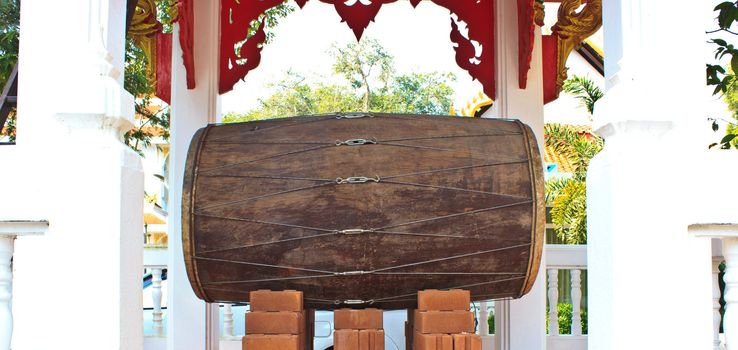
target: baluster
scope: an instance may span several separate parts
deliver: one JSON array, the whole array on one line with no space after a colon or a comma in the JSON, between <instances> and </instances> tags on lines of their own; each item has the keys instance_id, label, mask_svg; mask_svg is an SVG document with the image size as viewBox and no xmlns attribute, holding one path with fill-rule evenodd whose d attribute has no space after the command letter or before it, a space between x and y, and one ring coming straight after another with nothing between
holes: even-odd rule
<instances>
[{"instance_id":1,"label":"baluster","mask_svg":"<svg viewBox=\"0 0 738 350\"><path fill-rule=\"evenodd\" d=\"M582 334L581 302L582 297L581 284L581 270L576 269L571 271L571 287L572 309L572 319L571 334L575 336L581 336Z\"/></svg>"},{"instance_id":2,"label":"baluster","mask_svg":"<svg viewBox=\"0 0 738 350\"><path fill-rule=\"evenodd\" d=\"M159 337L164 337L163 322L163 313L161 308L162 300L161 281L162 283L162 273L163 269L160 267L155 267L151 269L152 279L152 291L153 307L154 309L152 313L154 334Z\"/></svg>"},{"instance_id":3,"label":"baluster","mask_svg":"<svg viewBox=\"0 0 738 350\"><path fill-rule=\"evenodd\" d=\"M14 236L6 236L0 235L0 349L5 350L10 349L13 326L13 322L11 306L12 294L12 268L11 263L14 247Z\"/></svg>"},{"instance_id":4,"label":"baluster","mask_svg":"<svg viewBox=\"0 0 738 350\"><path fill-rule=\"evenodd\" d=\"M488 319L489 315L487 303L486 301L481 301L479 309L479 334L482 336L489 336L489 328Z\"/></svg>"},{"instance_id":5,"label":"baluster","mask_svg":"<svg viewBox=\"0 0 738 350\"><path fill-rule=\"evenodd\" d=\"M234 316L232 308L233 304L226 303L224 304L223 319L223 332L224 338L229 339L234 337L234 320L233 316Z\"/></svg>"},{"instance_id":6,"label":"baluster","mask_svg":"<svg viewBox=\"0 0 738 350\"><path fill-rule=\"evenodd\" d=\"M713 260L712 268L713 300L713 327L714 335L713 346L713 350L721 350L720 343L721 345L720 336L720 325L722 318L720 311L721 306L719 301L720 299L719 276L719 267L722 261L718 260Z\"/></svg>"},{"instance_id":7,"label":"baluster","mask_svg":"<svg viewBox=\"0 0 738 350\"><path fill-rule=\"evenodd\" d=\"M554 336L559 334L558 323L558 313L557 309L558 301L558 269L548 269L548 293L549 313L548 315L549 323L548 327L550 336Z\"/></svg>"},{"instance_id":8,"label":"baluster","mask_svg":"<svg viewBox=\"0 0 738 350\"><path fill-rule=\"evenodd\" d=\"M738 350L738 238L723 238L723 251L726 265L724 277L725 287L724 298L726 303L723 321L723 326L726 343L725 345L727 350Z\"/></svg>"}]
</instances>

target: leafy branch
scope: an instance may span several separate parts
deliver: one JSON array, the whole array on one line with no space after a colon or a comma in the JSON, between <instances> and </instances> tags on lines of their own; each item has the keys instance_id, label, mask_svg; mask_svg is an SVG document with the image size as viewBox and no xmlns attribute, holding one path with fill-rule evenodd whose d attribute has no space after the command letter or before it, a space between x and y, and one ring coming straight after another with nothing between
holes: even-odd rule
<instances>
[{"instance_id":1,"label":"leafy branch","mask_svg":"<svg viewBox=\"0 0 738 350\"><path fill-rule=\"evenodd\" d=\"M715 45L714 58L716 62L706 64L706 81L708 86L714 86L713 95L721 95L728 105L729 109L733 112L733 121L728 121L725 134L720 141L710 144L709 148L718 147L722 149L730 149L736 146L738 135L738 127L735 119L738 119L738 89L736 77L738 70L738 48L727 40L722 38L712 38L709 43ZM738 36L738 32L735 28L738 24L738 1L726 1L717 5L714 9L718 14L716 18L718 28L705 33L710 34L723 33L733 36ZM721 129L718 122L723 120L717 118L710 118L712 131L717 132ZM728 62L727 68L723 62Z\"/></svg>"}]
</instances>

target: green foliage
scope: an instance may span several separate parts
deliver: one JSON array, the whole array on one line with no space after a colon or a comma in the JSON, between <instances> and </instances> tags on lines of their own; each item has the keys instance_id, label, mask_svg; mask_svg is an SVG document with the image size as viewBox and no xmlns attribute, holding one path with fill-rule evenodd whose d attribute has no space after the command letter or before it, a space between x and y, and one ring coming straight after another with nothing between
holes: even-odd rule
<instances>
[{"instance_id":1,"label":"green foliage","mask_svg":"<svg viewBox=\"0 0 738 350\"><path fill-rule=\"evenodd\" d=\"M269 44L274 40L275 36L273 29L278 25L279 21L295 11L295 7L287 0L281 4L267 10L255 20L250 23L246 39L235 47L237 54L244 42L255 35L261 25L263 21L265 30L266 37L264 45Z\"/></svg>"},{"instance_id":2,"label":"green foliage","mask_svg":"<svg viewBox=\"0 0 738 350\"><path fill-rule=\"evenodd\" d=\"M4 88L18 60L19 38L20 5L18 0L7 0L0 2L0 89ZM15 110L13 108L4 125L0 125L0 131L5 130L10 142L15 142L15 138L16 132L15 125L17 118Z\"/></svg>"},{"instance_id":3,"label":"green foliage","mask_svg":"<svg viewBox=\"0 0 738 350\"><path fill-rule=\"evenodd\" d=\"M558 324L559 334L571 334L572 323L573 313L573 308L572 304L566 303L558 303L557 306ZM588 334L588 318L586 309L580 310L582 323L582 334ZM548 333L549 322L548 317L546 317L546 328ZM548 314L549 306L547 306L546 314Z\"/></svg>"},{"instance_id":4,"label":"green foliage","mask_svg":"<svg viewBox=\"0 0 738 350\"><path fill-rule=\"evenodd\" d=\"M16 131L17 113L14 108L9 115L5 125L4 131L7 136L8 136L8 141L13 144L16 140Z\"/></svg>"},{"instance_id":5,"label":"green foliage","mask_svg":"<svg viewBox=\"0 0 738 350\"><path fill-rule=\"evenodd\" d=\"M329 52L335 61L333 67L334 73L341 75L356 89L364 89L364 94L363 111L369 111L372 92L371 87L371 80L375 79L387 86L389 80L394 73L394 62L393 58L381 45L376 39L365 39L357 43L352 42L344 46L339 46L334 44Z\"/></svg>"},{"instance_id":6,"label":"green foliage","mask_svg":"<svg viewBox=\"0 0 738 350\"><path fill-rule=\"evenodd\" d=\"M736 127L736 113L738 109L736 105L736 72L738 72L738 49L727 40L720 38L714 38L709 42L716 46L714 53L715 62L706 64L706 77L707 85L714 86L713 95L722 94L731 111L733 111L733 120L728 122L725 134L719 142L712 143L708 148L719 147L723 149L729 149L736 146L736 137L738 137L738 127ZM734 29L738 23L738 2L724 1L717 5L713 10L718 13L717 18L718 29L712 30L707 34L720 33L731 35L738 35ZM711 117L713 131L718 132L720 128L717 119Z\"/></svg>"},{"instance_id":7,"label":"green foliage","mask_svg":"<svg viewBox=\"0 0 738 350\"><path fill-rule=\"evenodd\" d=\"M496 334L495 321L495 315L494 313L490 313L490 314L487 321L488 323L489 334L494 335L492 334Z\"/></svg>"},{"instance_id":8,"label":"green foliage","mask_svg":"<svg viewBox=\"0 0 738 350\"><path fill-rule=\"evenodd\" d=\"M141 117L137 119L137 126L123 134L124 143L140 155L144 157L143 149L150 146L152 140L155 136L159 136L165 139L169 139L170 117L170 107L166 105L157 106L152 104L152 99L150 95L144 95L136 99L135 111Z\"/></svg>"},{"instance_id":9,"label":"green foliage","mask_svg":"<svg viewBox=\"0 0 738 350\"><path fill-rule=\"evenodd\" d=\"M595 103L604 96L603 92L592 80L587 77L578 76L574 75L573 77L565 81L563 85L563 91L572 95L580 101L583 106L585 106L590 115L593 114Z\"/></svg>"},{"instance_id":10,"label":"green foliage","mask_svg":"<svg viewBox=\"0 0 738 350\"><path fill-rule=\"evenodd\" d=\"M307 115L340 112L351 112L364 110L389 113L436 114L447 114L450 108L454 89L448 84L456 78L453 74L436 72L396 75L392 66L393 58L375 41L368 44L350 44L343 47L333 46L350 57L360 57L353 63L375 61L371 64L357 64L354 68L366 70L362 73L348 68L336 69L336 73L346 80L346 84L310 81L302 75L293 71L288 71L285 78L269 87L275 90L272 95L259 101L259 107L243 114L231 113L225 115L223 121L227 123L279 118L300 115ZM370 80L370 72L377 67L381 68L378 79L384 83L379 89L368 90L370 94L367 101L367 90L363 79ZM350 62L334 56L341 66L345 67ZM368 54L375 58L367 58L367 47L373 47Z\"/></svg>"},{"instance_id":11,"label":"green foliage","mask_svg":"<svg viewBox=\"0 0 738 350\"><path fill-rule=\"evenodd\" d=\"M571 126L556 124L545 124L544 131L546 146L552 147L555 152L569 160L574 167L574 173L572 177L566 177L552 178L546 182L545 197L547 205L551 207L550 213L556 234L568 244L585 244L587 240L586 180L587 171L591 159L603 149L604 141L599 137L591 134L581 135Z\"/></svg>"},{"instance_id":12,"label":"green foliage","mask_svg":"<svg viewBox=\"0 0 738 350\"><path fill-rule=\"evenodd\" d=\"M20 6L18 0L9 0L0 3L0 89L4 87L18 59L19 37Z\"/></svg>"}]
</instances>

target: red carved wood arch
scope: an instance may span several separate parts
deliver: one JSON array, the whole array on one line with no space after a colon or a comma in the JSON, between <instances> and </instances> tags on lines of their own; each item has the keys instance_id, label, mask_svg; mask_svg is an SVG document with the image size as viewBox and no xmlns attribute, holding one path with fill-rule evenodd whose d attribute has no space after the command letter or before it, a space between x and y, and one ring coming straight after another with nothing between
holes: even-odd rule
<instances>
[{"instance_id":1,"label":"red carved wood arch","mask_svg":"<svg viewBox=\"0 0 738 350\"><path fill-rule=\"evenodd\" d=\"M496 95L495 58L495 0L427 0L447 9L458 18L458 23L465 23L468 30L467 36L462 35L462 30L454 19L450 19L451 29L450 39L454 43L457 64L482 84L485 94L493 99ZM248 37L249 23L257 20L267 10L281 4L283 0L221 0L220 82L218 90L221 94L232 90L234 85L260 64L262 45L266 37L263 20L256 33ZM351 28L359 41L364 31L374 19L384 4L392 3L398 0L318 0L333 5L343 21ZM518 0L519 10L520 47L519 51L520 71L520 86L524 87L530 64L530 55L532 51L532 37L534 28L532 4L534 0ZM179 4L180 18L180 44L183 48L184 61L187 71L188 88L194 88L194 64L192 58L192 24L191 0L181 0ZM294 0L301 9L308 0ZM417 6L421 0L409 0L413 7ZM476 51L475 42L481 47L481 54ZM243 43L240 48L236 50L236 43Z\"/></svg>"}]
</instances>

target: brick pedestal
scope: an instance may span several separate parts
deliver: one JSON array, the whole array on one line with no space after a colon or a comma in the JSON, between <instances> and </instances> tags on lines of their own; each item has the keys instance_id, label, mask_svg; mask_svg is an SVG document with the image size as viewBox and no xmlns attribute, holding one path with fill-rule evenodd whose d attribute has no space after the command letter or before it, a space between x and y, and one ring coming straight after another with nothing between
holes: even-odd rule
<instances>
[{"instance_id":1,"label":"brick pedestal","mask_svg":"<svg viewBox=\"0 0 738 350\"><path fill-rule=\"evenodd\" d=\"M418 309L412 313L413 320L408 324L412 324L413 336L413 350L482 350L481 338L479 335L474 334L474 314L469 310L470 300L470 292L463 290L450 290L446 291L434 290L427 290L418 292Z\"/></svg>"}]
</instances>

